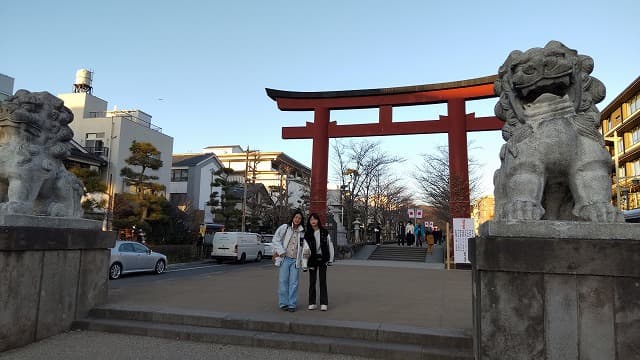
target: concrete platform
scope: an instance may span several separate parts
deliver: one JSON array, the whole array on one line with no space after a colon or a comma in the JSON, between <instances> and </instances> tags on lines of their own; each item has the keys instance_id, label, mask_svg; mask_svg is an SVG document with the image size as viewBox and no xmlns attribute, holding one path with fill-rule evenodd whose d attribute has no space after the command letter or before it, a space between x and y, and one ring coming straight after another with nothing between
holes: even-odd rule
<instances>
[{"instance_id":1,"label":"concrete platform","mask_svg":"<svg viewBox=\"0 0 640 360\"><path fill-rule=\"evenodd\" d=\"M287 318L329 319L409 325L437 329L472 329L471 272L462 270L433 270L433 264L424 263L339 260L327 272L329 300L329 312L307 311L308 301L308 274L301 272L298 296L298 311L294 313L284 313L277 307L277 268L265 262L265 266L248 268L227 273L214 273L198 278L154 282L135 288L117 288L117 282L113 282L109 294L109 304L138 306L142 304L153 309L174 308L248 314L252 313L273 314Z\"/></svg>"},{"instance_id":2,"label":"concrete platform","mask_svg":"<svg viewBox=\"0 0 640 360\"><path fill-rule=\"evenodd\" d=\"M301 273L297 312L292 313L280 311L277 306L277 269L265 261L262 266L239 269L229 272L214 273L191 279L169 279L150 282L141 286L119 288L116 281L112 281L108 304L95 310L85 322L77 322L75 327L90 330L65 334L9 352L9 358L24 359L38 358L37 354L47 353L49 359L63 359L70 337L82 341L91 337L93 344L91 348L81 348L74 354L79 358L101 358L93 353L102 346L108 347L124 338L108 333L119 333L127 336L144 335L135 341L149 351L139 359L172 358L166 349L196 341L241 349L244 355L238 358L252 358L247 354L265 354L268 348L279 348L279 359L284 355L310 351L309 360L324 352L323 358L433 359L469 359L472 321L471 296L471 275L470 271L433 269L434 264L388 261L340 260L328 270L329 312L307 311L308 273ZM198 354L194 345L191 352L192 358L219 358L210 352Z\"/></svg>"}]
</instances>

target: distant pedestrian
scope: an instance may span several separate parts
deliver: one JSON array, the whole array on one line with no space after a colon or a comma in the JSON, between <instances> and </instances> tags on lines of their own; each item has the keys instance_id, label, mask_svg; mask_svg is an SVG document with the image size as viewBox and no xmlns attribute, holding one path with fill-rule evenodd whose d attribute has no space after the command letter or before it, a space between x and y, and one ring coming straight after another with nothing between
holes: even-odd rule
<instances>
[{"instance_id":1,"label":"distant pedestrian","mask_svg":"<svg viewBox=\"0 0 640 360\"><path fill-rule=\"evenodd\" d=\"M381 234L382 230L379 224L376 224L376 226L374 228L375 237L376 241L376 245L380 245L381 243Z\"/></svg>"},{"instance_id":2,"label":"distant pedestrian","mask_svg":"<svg viewBox=\"0 0 640 360\"><path fill-rule=\"evenodd\" d=\"M425 233L425 229L422 223L418 220L414 227L414 234L416 243L416 247L422 247L424 237Z\"/></svg>"},{"instance_id":3,"label":"distant pedestrian","mask_svg":"<svg viewBox=\"0 0 640 360\"><path fill-rule=\"evenodd\" d=\"M405 237L406 235L406 240L407 246L412 246L414 241L414 226L410 220L407 222L406 229L405 227L406 232Z\"/></svg>"},{"instance_id":4,"label":"distant pedestrian","mask_svg":"<svg viewBox=\"0 0 640 360\"><path fill-rule=\"evenodd\" d=\"M280 309L287 311L294 312L297 306L297 294L299 278L299 269L301 265L303 246L302 246L304 234L303 219L303 215L300 210L296 210L293 215L289 223L281 225L276 231L272 240L274 249L274 261L279 268L278 285L278 300Z\"/></svg>"},{"instance_id":5,"label":"distant pedestrian","mask_svg":"<svg viewBox=\"0 0 640 360\"><path fill-rule=\"evenodd\" d=\"M401 220L396 228L397 238L397 242L398 246L404 246L405 242L405 226L403 222Z\"/></svg>"},{"instance_id":6,"label":"distant pedestrian","mask_svg":"<svg viewBox=\"0 0 640 360\"><path fill-rule=\"evenodd\" d=\"M433 230L434 240L436 244L440 245L442 242L442 231L437 227L439 226L434 226Z\"/></svg>"},{"instance_id":7,"label":"distant pedestrian","mask_svg":"<svg viewBox=\"0 0 640 360\"><path fill-rule=\"evenodd\" d=\"M317 309L316 296L316 281L319 276L320 302L320 311L328 311L327 268L334 262L334 251L333 244L327 229L323 227L318 213L312 213L309 217L306 227L304 239L305 239L305 250L307 246L310 251L307 262L310 277L309 286L309 304L308 309L313 310Z\"/></svg>"}]
</instances>

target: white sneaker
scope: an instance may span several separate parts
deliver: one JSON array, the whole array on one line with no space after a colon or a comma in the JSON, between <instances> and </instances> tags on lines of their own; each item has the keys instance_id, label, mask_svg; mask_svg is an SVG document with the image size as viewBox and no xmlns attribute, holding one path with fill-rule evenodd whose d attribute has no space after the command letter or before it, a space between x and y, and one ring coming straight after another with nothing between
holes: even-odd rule
<instances>
[{"instance_id":1,"label":"white sneaker","mask_svg":"<svg viewBox=\"0 0 640 360\"><path fill-rule=\"evenodd\" d=\"M317 305L313 304L308 306L308 310L315 310L317 309Z\"/></svg>"},{"instance_id":2,"label":"white sneaker","mask_svg":"<svg viewBox=\"0 0 640 360\"><path fill-rule=\"evenodd\" d=\"M326 305L321 305L320 310L322 311L326 311L328 310L328 306Z\"/></svg>"}]
</instances>

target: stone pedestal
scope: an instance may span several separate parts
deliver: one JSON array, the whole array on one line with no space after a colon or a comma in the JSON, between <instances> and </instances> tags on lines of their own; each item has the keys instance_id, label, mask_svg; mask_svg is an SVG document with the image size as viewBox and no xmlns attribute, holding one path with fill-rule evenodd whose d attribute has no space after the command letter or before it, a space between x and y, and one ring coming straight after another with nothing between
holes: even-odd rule
<instances>
[{"instance_id":1,"label":"stone pedestal","mask_svg":"<svg viewBox=\"0 0 640 360\"><path fill-rule=\"evenodd\" d=\"M499 222L491 221L481 225L479 237L469 241L471 259L473 266L473 295L474 351L476 359L543 359L547 360L600 359L620 360L640 359L640 224L605 224L558 221L533 221Z\"/></svg>"},{"instance_id":2,"label":"stone pedestal","mask_svg":"<svg viewBox=\"0 0 640 360\"><path fill-rule=\"evenodd\" d=\"M112 232L101 231L101 222L81 219L70 219L12 215L0 217L0 352L12 348L19 347L68 330L73 320L86 317L91 308L107 300L109 248L114 246L116 235ZM15 227L6 224L21 224Z\"/></svg>"}]
</instances>

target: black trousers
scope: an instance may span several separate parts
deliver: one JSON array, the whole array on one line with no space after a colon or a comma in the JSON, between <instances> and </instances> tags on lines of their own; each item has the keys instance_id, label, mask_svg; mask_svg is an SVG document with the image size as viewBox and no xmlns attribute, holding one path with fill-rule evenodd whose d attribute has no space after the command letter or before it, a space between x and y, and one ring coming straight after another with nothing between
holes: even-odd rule
<instances>
[{"instance_id":1,"label":"black trousers","mask_svg":"<svg viewBox=\"0 0 640 360\"><path fill-rule=\"evenodd\" d=\"M319 275L320 299L320 305L328 305L327 278L326 280L327 266L328 265L324 264L309 269L310 280L309 285L309 304L311 305L316 304L316 281Z\"/></svg>"}]
</instances>

